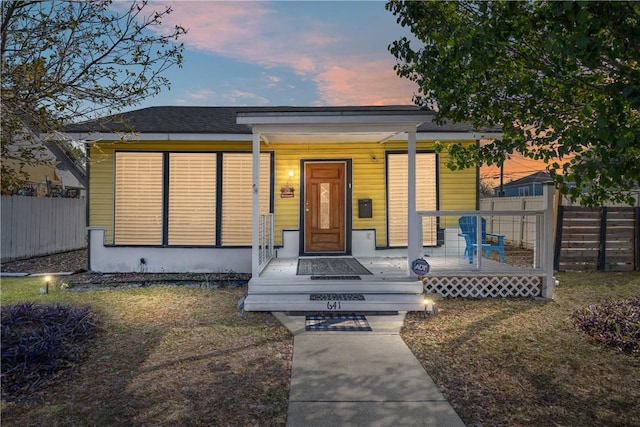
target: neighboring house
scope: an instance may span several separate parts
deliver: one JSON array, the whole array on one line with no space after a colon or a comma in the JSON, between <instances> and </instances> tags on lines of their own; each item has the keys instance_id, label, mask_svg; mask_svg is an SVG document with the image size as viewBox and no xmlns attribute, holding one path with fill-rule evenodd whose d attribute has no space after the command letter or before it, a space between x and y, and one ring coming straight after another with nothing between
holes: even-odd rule
<instances>
[{"instance_id":1,"label":"neighboring house","mask_svg":"<svg viewBox=\"0 0 640 427\"><path fill-rule=\"evenodd\" d=\"M45 146L52 155L56 166L56 175L60 178L61 184L59 190L61 196L75 198L86 196L87 179L86 175L86 171L84 166L79 159L75 159L70 154L66 146L56 141L45 142Z\"/></svg>"},{"instance_id":2,"label":"neighboring house","mask_svg":"<svg viewBox=\"0 0 640 427\"><path fill-rule=\"evenodd\" d=\"M504 184L503 187L504 197L517 197L542 196L543 192L543 183L552 181L552 180L548 172L543 171L539 171L524 177ZM500 188L499 186L494 189L494 197L500 197Z\"/></svg>"},{"instance_id":3,"label":"neighboring house","mask_svg":"<svg viewBox=\"0 0 640 427\"><path fill-rule=\"evenodd\" d=\"M542 288L543 279L550 283L553 275L538 268L522 277L510 270L498 280L491 272L479 272L481 257L475 257L476 267L463 260L464 242L458 235L458 216L476 213L479 204L478 169L454 170L447 169L448 154L434 152L435 141L477 145L482 137L499 136L496 128L477 132L467 123L437 125L432 122L432 113L413 106L359 107L150 107L95 121L71 125L64 130L71 139L86 141L88 152L89 270L104 272L243 272L252 274L245 306L248 310L304 310L322 307L340 310L412 310L422 306L422 283L416 280L412 260L422 259L427 251L443 251L456 266L450 275L443 270L429 285L432 293L448 288L447 295L550 295L553 287ZM316 282L296 274L295 263L301 257L347 256L380 260L379 267L363 282L320 280ZM343 302L309 301L314 290L363 293L362 301ZM475 268L471 276L460 277L461 269ZM452 282L462 293L450 292Z\"/></svg>"},{"instance_id":4,"label":"neighboring house","mask_svg":"<svg viewBox=\"0 0 640 427\"><path fill-rule=\"evenodd\" d=\"M26 174L27 178L20 188L13 189L9 194L39 197L57 197L78 198L85 197L86 181L86 173L83 166L71 158L62 144L53 140L42 144L42 150L34 150L33 154L37 156L38 162L34 164L24 164L21 170ZM20 170L20 163L14 159L2 159L2 163L10 163L14 169ZM19 149L20 143L14 148Z\"/></svg>"}]
</instances>

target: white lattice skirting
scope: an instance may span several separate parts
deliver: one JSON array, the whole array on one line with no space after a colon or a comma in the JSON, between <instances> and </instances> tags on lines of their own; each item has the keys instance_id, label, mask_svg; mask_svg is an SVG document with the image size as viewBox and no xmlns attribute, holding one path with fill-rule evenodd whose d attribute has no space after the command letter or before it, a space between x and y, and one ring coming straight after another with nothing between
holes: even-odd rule
<instances>
[{"instance_id":1,"label":"white lattice skirting","mask_svg":"<svg viewBox=\"0 0 640 427\"><path fill-rule=\"evenodd\" d=\"M429 277L424 280L424 289L426 293L433 293L445 297L487 298L504 297L537 297L542 295L542 277L536 276L443 276L441 277Z\"/></svg>"}]
</instances>

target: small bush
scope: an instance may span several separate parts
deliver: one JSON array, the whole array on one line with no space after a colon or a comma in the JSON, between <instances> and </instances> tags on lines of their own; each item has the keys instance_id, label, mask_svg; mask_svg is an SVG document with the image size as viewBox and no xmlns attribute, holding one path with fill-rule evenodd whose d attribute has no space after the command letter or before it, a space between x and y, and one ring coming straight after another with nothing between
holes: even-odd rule
<instances>
[{"instance_id":1,"label":"small bush","mask_svg":"<svg viewBox=\"0 0 640 427\"><path fill-rule=\"evenodd\" d=\"M604 345L612 347L629 354L640 355L640 296L636 296L629 299L610 301L606 301L588 306L574 311L573 320L577 327L596 341Z\"/></svg>"},{"instance_id":2,"label":"small bush","mask_svg":"<svg viewBox=\"0 0 640 427\"><path fill-rule=\"evenodd\" d=\"M95 335L97 328L97 321L89 307L75 307L61 304L51 305L44 305L28 302L2 307L1 317L1 386L3 399L13 399L31 393L43 385L58 377L81 360L91 339Z\"/></svg>"}]
</instances>

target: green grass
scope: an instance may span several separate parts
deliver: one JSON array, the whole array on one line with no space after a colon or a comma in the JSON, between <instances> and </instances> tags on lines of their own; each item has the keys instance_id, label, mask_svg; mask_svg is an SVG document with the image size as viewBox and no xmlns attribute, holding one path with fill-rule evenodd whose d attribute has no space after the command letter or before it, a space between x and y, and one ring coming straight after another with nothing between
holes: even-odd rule
<instances>
[{"instance_id":1,"label":"green grass","mask_svg":"<svg viewBox=\"0 0 640 427\"><path fill-rule=\"evenodd\" d=\"M525 299L464 300L459 298L439 302L440 314L426 318L418 313L409 315L401 335L443 392L447 395L465 423L475 425L546 426L554 425L573 426L640 426L640 358L596 345L573 325L570 314L577 308L607 299L621 299L640 294L640 273L565 273L558 276L560 283L553 301L548 302Z\"/></svg>"},{"instance_id":2,"label":"green grass","mask_svg":"<svg viewBox=\"0 0 640 427\"><path fill-rule=\"evenodd\" d=\"M243 320L236 308L237 301L246 291L246 287L211 290L164 287L86 291L63 291L52 285L48 296L39 294L45 280L38 278L3 278L0 287L0 301L4 304L26 301L42 303L64 302L69 304L88 305L97 313L103 327L85 360L57 383L19 402L2 401L2 423L7 426L40 425L285 425L293 341L290 335L270 314L252 313Z\"/></svg>"}]
</instances>

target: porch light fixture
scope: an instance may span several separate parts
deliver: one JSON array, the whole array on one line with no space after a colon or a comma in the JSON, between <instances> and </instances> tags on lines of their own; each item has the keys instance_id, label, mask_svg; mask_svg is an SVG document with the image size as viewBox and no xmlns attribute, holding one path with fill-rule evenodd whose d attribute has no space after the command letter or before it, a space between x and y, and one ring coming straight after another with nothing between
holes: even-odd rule
<instances>
[{"instance_id":1,"label":"porch light fixture","mask_svg":"<svg viewBox=\"0 0 640 427\"><path fill-rule=\"evenodd\" d=\"M294 170L292 169L290 169L288 173L289 177L294 177Z\"/></svg>"}]
</instances>

